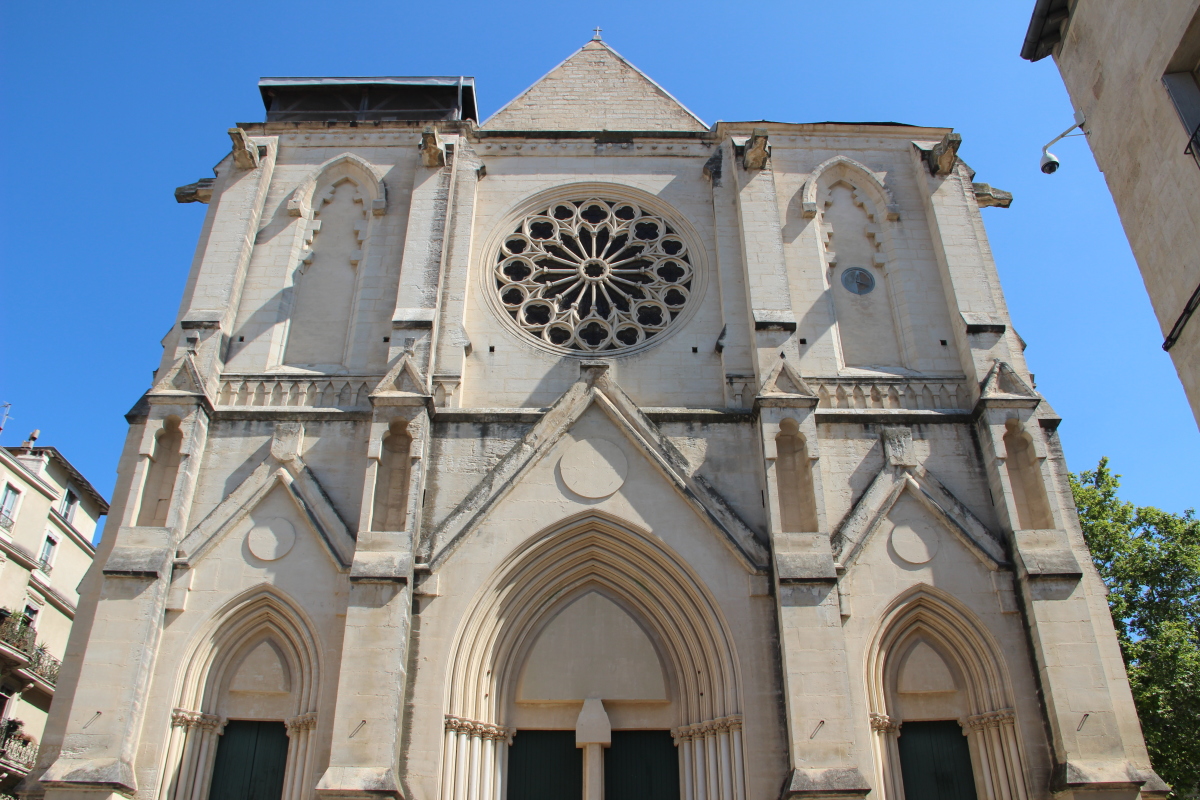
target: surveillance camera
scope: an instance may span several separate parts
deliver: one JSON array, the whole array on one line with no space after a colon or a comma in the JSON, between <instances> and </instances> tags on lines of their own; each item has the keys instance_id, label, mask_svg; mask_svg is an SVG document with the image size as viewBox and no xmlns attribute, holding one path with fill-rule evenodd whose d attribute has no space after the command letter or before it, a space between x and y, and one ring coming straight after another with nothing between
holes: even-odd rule
<instances>
[{"instance_id":1,"label":"surveillance camera","mask_svg":"<svg viewBox=\"0 0 1200 800\"><path fill-rule=\"evenodd\" d=\"M1060 162L1057 157L1047 151L1043 153L1040 162L1040 168L1043 173L1049 175L1057 171L1060 166Z\"/></svg>"}]
</instances>

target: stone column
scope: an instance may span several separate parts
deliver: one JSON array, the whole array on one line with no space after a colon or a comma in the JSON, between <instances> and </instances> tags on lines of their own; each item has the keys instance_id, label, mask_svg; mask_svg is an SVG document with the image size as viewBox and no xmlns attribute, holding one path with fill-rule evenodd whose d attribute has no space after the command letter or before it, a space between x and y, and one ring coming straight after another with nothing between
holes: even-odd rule
<instances>
[{"instance_id":1,"label":"stone column","mask_svg":"<svg viewBox=\"0 0 1200 800\"><path fill-rule=\"evenodd\" d=\"M745 800L744 755L742 749L742 718L739 714L689 725L672 730L672 736L679 750L681 777L681 792L684 800Z\"/></svg>"},{"instance_id":2,"label":"stone column","mask_svg":"<svg viewBox=\"0 0 1200 800\"><path fill-rule=\"evenodd\" d=\"M576 724L576 746L584 750L583 757L583 800L604 800L604 787L603 748L611 746L611 724L601 700L593 698L585 700Z\"/></svg>"},{"instance_id":3,"label":"stone column","mask_svg":"<svg viewBox=\"0 0 1200 800\"><path fill-rule=\"evenodd\" d=\"M899 725L889 715L878 713L870 713L870 724L874 735L873 740L874 759L876 767L876 780L884 798L904 798L898 748Z\"/></svg>"},{"instance_id":4,"label":"stone column","mask_svg":"<svg viewBox=\"0 0 1200 800\"><path fill-rule=\"evenodd\" d=\"M507 750L515 734L513 729L493 724L473 721L451 716L445 716L446 731L442 782L440 796L443 800L502 800L506 789L504 785L507 760Z\"/></svg>"},{"instance_id":5,"label":"stone column","mask_svg":"<svg viewBox=\"0 0 1200 800\"><path fill-rule=\"evenodd\" d=\"M226 720L215 715L175 708L172 713L166 768L160 796L163 800L205 800L208 795L219 737L223 732Z\"/></svg>"},{"instance_id":6,"label":"stone column","mask_svg":"<svg viewBox=\"0 0 1200 800\"><path fill-rule=\"evenodd\" d=\"M316 726L317 716L315 712L309 712L289 719L285 721L289 743L287 763L282 796L283 800L304 800L309 794L309 779L312 756L311 738L313 730Z\"/></svg>"}]
</instances>

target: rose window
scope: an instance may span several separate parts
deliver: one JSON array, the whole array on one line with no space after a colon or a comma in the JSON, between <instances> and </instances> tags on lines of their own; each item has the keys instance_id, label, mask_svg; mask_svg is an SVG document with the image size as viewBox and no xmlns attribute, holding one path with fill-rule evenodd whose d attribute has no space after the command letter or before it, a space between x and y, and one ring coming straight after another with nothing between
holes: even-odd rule
<instances>
[{"instance_id":1,"label":"rose window","mask_svg":"<svg viewBox=\"0 0 1200 800\"><path fill-rule=\"evenodd\" d=\"M499 300L520 328L552 345L574 351L593 352L622 350L643 344L668 328L688 304L694 274L685 242L662 218L646 212L633 203L598 199L558 202L524 219L503 241L496 260L495 285Z\"/></svg>"}]
</instances>

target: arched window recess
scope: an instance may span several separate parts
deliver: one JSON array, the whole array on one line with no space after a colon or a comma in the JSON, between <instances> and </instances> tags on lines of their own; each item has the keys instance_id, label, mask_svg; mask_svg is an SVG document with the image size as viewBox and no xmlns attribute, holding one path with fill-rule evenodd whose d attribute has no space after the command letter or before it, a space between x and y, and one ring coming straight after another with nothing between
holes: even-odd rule
<instances>
[{"instance_id":1,"label":"arched window recess","mask_svg":"<svg viewBox=\"0 0 1200 800\"><path fill-rule=\"evenodd\" d=\"M804 218L815 218L819 210L819 187L823 184L827 186L841 179L852 185L859 194L855 200L861 203L868 198L872 201L868 212L876 222L887 220L892 221L900 219L900 209L891 192L879 176L864 165L844 155L840 155L829 159L817 166L808 177L801 191L802 208Z\"/></svg>"},{"instance_id":2,"label":"arched window recess","mask_svg":"<svg viewBox=\"0 0 1200 800\"><path fill-rule=\"evenodd\" d=\"M360 157L352 153L344 153L320 165L292 194L287 205L289 215L311 220L314 216L314 194L318 186L333 186L348 177L354 180L364 194L364 204L375 217L386 214L387 202L386 186L370 164Z\"/></svg>"}]
</instances>

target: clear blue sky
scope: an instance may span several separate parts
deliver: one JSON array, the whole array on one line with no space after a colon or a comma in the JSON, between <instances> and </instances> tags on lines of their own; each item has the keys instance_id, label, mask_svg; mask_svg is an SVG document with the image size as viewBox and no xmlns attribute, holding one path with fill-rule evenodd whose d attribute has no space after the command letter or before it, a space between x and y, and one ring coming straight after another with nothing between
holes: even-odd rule
<instances>
[{"instance_id":1,"label":"clear blue sky","mask_svg":"<svg viewBox=\"0 0 1200 800\"><path fill-rule=\"evenodd\" d=\"M1072 470L1091 468L1106 454L1123 477L1125 499L1174 511L1200 504L1199 437L1109 195L1084 139L1070 139L1055 147L1064 167L1052 178L1037 171L1040 146L1072 123L1072 109L1052 62L1027 63L1018 56L1033 0L1000 2L753 2L478 2L210 2L6 3L0 13L3 185L0 212L0 401L14 404L0 443L17 445L33 427L42 429L41 443L58 447L107 495L127 427L123 415L147 387L161 352L159 342L173 322L206 206L175 204L173 188L206 176L229 148L226 127L264 117L255 81L261 76L466 74L476 76L481 114L488 115L584 43L599 24L607 41L705 120L868 121L952 126L964 136L961 155L985 181L1016 194L1012 209L983 211L1013 318L1040 389L1064 420L1060 432Z\"/></svg>"}]
</instances>

